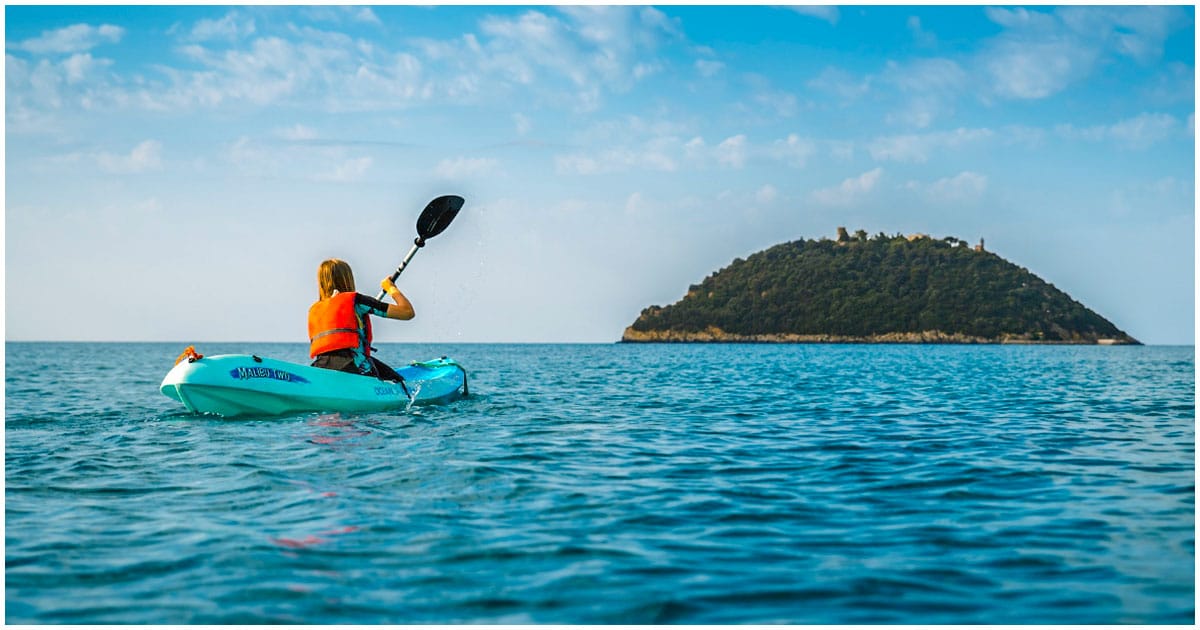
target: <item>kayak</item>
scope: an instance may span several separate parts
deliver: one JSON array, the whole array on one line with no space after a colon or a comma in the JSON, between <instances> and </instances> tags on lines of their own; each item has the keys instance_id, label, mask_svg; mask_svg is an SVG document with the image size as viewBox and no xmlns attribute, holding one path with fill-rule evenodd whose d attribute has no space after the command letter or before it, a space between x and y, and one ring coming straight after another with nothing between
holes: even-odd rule
<instances>
[{"instance_id":1,"label":"kayak","mask_svg":"<svg viewBox=\"0 0 1200 630\"><path fill-rule=\"evenodd\" d=\"M451 402L467 394L467 372L459 363L446 357L412 364L395 370L404 380L399 383L381 380L377 378L256 356L238 354L205 356L192 353L185 361L181 359L162 381L160 392L180 402L191 412L224 416L255 415L278 415L309 411L362 412L406 409L413 405L436 404Z\"/></svg>"}]
</instances>

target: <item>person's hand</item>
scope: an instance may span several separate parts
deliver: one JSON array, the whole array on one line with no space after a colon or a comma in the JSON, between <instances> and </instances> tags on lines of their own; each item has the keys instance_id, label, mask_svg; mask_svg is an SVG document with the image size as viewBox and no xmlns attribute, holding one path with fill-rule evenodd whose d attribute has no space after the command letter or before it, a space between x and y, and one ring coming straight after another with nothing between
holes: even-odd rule
<instances>
[{"instance_id":1,"label":"person's hand","mask_svg":"<svg viewBox=\"0 0 1200 630\"><path fill-rule=\"evenodd\" d=\"M386 293L390 294L398 291L398 289L390 277L385 277L381 282L381 287Z\"/></svg>"}]
</instances>

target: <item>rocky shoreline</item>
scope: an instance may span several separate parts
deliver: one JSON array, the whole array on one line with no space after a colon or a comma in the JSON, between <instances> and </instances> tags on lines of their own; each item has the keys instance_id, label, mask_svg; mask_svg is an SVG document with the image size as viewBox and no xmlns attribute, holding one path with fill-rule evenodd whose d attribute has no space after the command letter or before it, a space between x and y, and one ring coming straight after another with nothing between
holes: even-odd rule
<instances>
[{"instance_id":1,"label":"rocky shoreline","mask_svg":"<svg viewBox=\"0 0 1200 630\"><path fill-rule=\"evenodd\" d=\"M687 331L663 330L637 331L631 326L624 330L620 343L768 343L823 344L1010 344L1033 345L1142 345L1135 339L1128 337L1114 339L1082 336L1071 340L1039 340L1030 335L1007 335L996 338L989 338L959 334L948 334L937 330L908 333L894 332L863 337L819 334L805 335L793 333L748 335L728 333L712 325L702 331Z\"/></svg>"}]
</instances>

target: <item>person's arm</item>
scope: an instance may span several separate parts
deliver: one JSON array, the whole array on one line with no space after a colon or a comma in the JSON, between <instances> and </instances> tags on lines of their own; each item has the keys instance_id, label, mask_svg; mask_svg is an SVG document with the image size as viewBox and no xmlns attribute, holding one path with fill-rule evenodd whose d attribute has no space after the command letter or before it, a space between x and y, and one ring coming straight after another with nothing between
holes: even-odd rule
<instances>
[{"instance_id":1,"label":"person's arm","mask_svg":"<svg viewBox=\"0 0 1200 630\"><path fill-rule=\"evenodd\" d=\"M411 303L403 293L398 289L390 278L385 278L381 283L381 287L384 289L396 304L388 304L386 317L391 319L410 320L414 318L415 312Z\"/></svg>"}]
</instances>

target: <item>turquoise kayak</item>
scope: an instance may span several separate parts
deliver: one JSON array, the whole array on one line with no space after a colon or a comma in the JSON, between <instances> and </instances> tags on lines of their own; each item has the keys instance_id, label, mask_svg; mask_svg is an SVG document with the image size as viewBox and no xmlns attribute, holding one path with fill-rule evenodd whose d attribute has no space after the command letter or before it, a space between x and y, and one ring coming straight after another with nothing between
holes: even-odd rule
<instances>
[{"instance_id":1,"label":"turquoise kayak","mask_svg":"<svg viewBox=\"0 0 1200 630\"><path fill-rule=\"evenodd\" d=\"M368 412L406 409L413 405L447 403L467 395L467 372L457 361L443 357L432 361L418 362L395 369L404 379L402 383L383 381L376 378L250 355L226 355L204 356L195 355L176 364L163 380L160 389L163 394L180 402L191 412L224 416L259 415L280 415L301 412Z\"/></svg>"}]
</instances>

